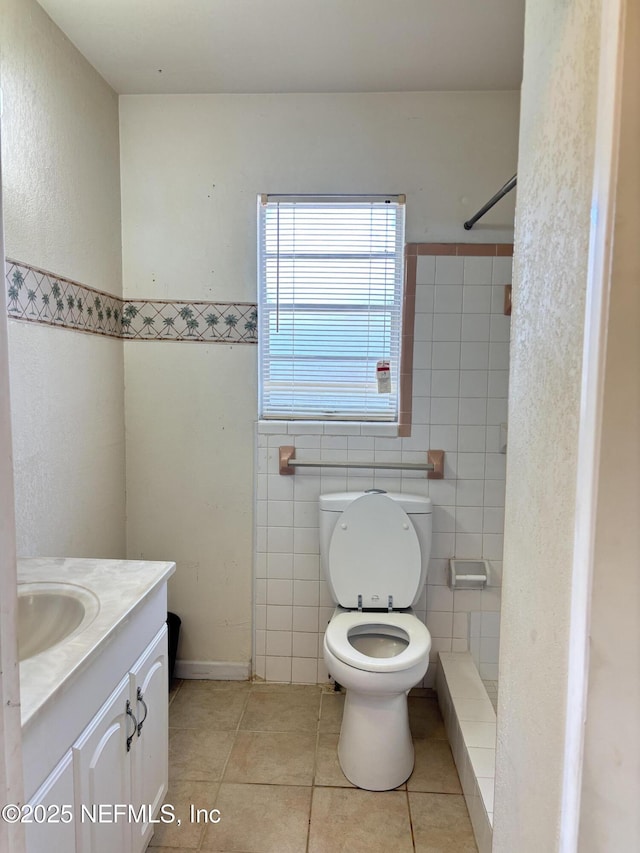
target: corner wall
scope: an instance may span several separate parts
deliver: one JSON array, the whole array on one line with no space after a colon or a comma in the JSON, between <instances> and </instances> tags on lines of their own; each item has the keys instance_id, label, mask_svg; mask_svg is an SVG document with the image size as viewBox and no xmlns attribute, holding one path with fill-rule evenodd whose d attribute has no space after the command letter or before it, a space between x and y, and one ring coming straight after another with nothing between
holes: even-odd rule
<instances>
[{"instance_id":1,"label":"corner wall","mask_svg":"<svg viewBox=\"0 0 640 853\"><path fill-rule=\"evenodd\" d=\"M518 175L509 410L509 456L507 464L503 600L501 632L496 788L493 850L497 853L534 853L558 850L562 785L574 530L580 402L592 186L593 182L601 3L595 0L568 3L558 0L527 3Z\"/></svg>"},{"instance_id":2,"label":"corner wall","mask_svg":"<svg viewBox=\"0 0 640 853\"><path fill-rule=\"evenodd\" d=\"M15 529L14 496L7 328L5 292L0 293L0 801L5 803L22 802L24 795L21 746L20 682L17 643L17 624ZM0 821L0 849L22 853L25 849L24 829L21 825ZM0 168L0 258L4 257L4 237L2 203L2 176ZM0 115L0 140L2 120Z\"/></svg>"},{"instance_id":3,"label":"corner wall","mask_svg":"<svg viewBox=\"0 0 640 853\"><path fill-rule=\"evenodd\" d=\"M115 294L121 294L121 258L118 111L117 96L33 0L4 0L0 25L0 68L4 106L2 152L6 256ZM9 337L18 554L22 555L123 557L125 540L123 346L120 341L9 320Z\"/></svg>"},{"instance_id":4,"label":"corner wall","mask_svg":"<svg viewBox=\"0 0 640 853\"><path fill-rule=\"evenodd\" d=\"M589 644L590 660L586 714L579 843L581 853L640 849L640 817L637 806L640 798L640 633L640 573L637 566L640 553L640 450L638 439L640 432L640 247L637 236L640 219L640 162L636 148L640 134L640 58L637 47L640 36L640 8L635 3L626 3L626 33L620 49L624 52L622 86L620 141L613 235L610 300L604 383L603 412Z\"/></svg>"}]
</instances>

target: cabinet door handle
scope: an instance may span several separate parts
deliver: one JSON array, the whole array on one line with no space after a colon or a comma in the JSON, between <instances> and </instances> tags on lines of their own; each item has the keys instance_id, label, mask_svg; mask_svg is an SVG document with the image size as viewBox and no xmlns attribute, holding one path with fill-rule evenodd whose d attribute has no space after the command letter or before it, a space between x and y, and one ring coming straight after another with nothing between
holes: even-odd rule
<instances>
[{"instance_id":1,"label":"cabinet door handle","mask_svg":"<svg viewBox=\"0 0 640 853\"><path fill-rule=\"evenodd\" d=\"M138 726L137 721L132 711L130 702L128 699L126 702L126 715L131 717L134 725L134 729L131 735L127 736L126 747L128 753L131 747L131 743L136 733Z\"/></svg>"},{"instance_id":2,"label":"cabinet door handle","mask_svg":"<svg viewBox=\"0 0 640 853\"><path fill-rule=\"evenodd\" d=\"M144 717L140 721L137 726L137 731L138 737L140 737L142 728L145 721L148 715L148 708L144 699L142 690L139 686L137 689L137 701L142 704L144 711Z\"/></svg>"}]
</instances>

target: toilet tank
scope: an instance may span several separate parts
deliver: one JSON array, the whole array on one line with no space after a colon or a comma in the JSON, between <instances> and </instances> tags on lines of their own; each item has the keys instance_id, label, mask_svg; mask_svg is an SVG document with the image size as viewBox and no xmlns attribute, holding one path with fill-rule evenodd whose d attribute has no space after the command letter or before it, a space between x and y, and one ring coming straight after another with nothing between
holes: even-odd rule
<instances>
[{"instance_id":1,"label":"toilet tank","mask_svg":"<svg viewBox=\"0 0 640 853\"><path fill-rule=\"evenodd\" d=\"M421 575L415 602L419 597L427 581L432 535L432 503L430 498L419 495L389 492L385 495L399 504L409 518L416 532L421 551ZM330 543L334 528L343 511L356 499L368 493L364 491L322 494L319 498L319 532L321 565L324 578L328 582L333 601L337 603L337 597L333 588L327 564Z\"/></svg>"}]
</instances>

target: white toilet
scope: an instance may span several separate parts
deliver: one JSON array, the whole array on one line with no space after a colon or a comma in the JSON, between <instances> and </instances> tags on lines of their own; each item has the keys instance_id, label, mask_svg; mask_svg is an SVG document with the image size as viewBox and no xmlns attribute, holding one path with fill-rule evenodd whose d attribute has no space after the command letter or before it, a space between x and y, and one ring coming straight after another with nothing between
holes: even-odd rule
<instances>
[{"instance_id":1,"label":"white toilet","mask_svg":"<svg viewBox=\"0 0 640 853\"><path fill-rule=\"evenodd\" d=\"M339 605L327 627L324 639L324 658L330 675L347 690L338 750L339 761L345 776L358 787L370 790L388 790L402 784L413 771L414 753L408 719L407 693L423 679L428 667L431 637L427 629L411 609L421 593L426 582L431 544L431 500L422 496L375 491L320 495L320 550L322 567L334 601Z\"/></svg>"}]
</instances>

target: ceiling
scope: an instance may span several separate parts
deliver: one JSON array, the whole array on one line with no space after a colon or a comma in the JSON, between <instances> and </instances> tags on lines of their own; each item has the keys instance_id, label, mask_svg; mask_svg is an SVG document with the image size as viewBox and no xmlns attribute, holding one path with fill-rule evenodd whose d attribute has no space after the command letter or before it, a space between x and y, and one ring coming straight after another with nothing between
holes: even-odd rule
<instances>
[{"instance_id":1,"label":"ceiling","mask_svg":"<svg viewBox=\"0 0 640 853\"><path fill-rule=\"evenodd\" d=\"M524 0L39 0L42 7L89 61L118 93L396 92L401 91L519 90L522 71Z\"/></svg>"}]
</instances>

